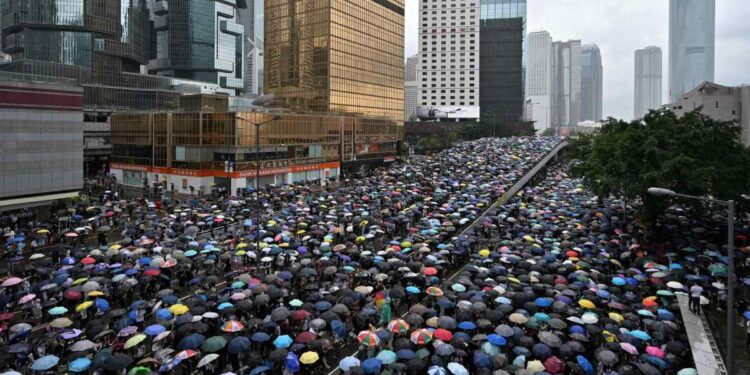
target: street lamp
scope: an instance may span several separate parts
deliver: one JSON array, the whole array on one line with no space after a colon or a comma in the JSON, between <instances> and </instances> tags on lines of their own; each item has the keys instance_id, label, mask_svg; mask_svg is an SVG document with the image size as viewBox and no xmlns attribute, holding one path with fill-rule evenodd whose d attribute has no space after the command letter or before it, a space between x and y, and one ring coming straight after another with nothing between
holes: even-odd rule
<instances>
[{"instance_id":1,"label":"street lamp","mask_svg":"<svg viewBox=\"0 0 750 375\"><path fill-rule=\"evenodd\" d=\"M260 250L260 225L262 206L260 195L260 185L259 181L260 175L260 127L265 124L281 119L280 115L275 116L269 120L261 122L256 122L250 121L243 117L235 114L235 119L244 121L255 126L256 154L256 164L255 187L257 204L256 221L256 250Z\"/></svg>"},{"instance_id":2,"label":"street lamp","mask_svg":"<svg viewBox=\"0 0 750 375\"><path fill-rule=\"evenodd\" d=\"M727 236L728 273L727 284L727 314L726 361L727 374L733 374L733 356L734 349L733 345L734 331L734 279L735 272L734 253L734 223L735 203L732 199L727 201L688 195L677 193L671 190L657 187L647 188L647 192L652 195L662 197L675 197L699 200L711 204L719 204L727 207L727 223L728 227Z\"/></svg>"}]
</instances>

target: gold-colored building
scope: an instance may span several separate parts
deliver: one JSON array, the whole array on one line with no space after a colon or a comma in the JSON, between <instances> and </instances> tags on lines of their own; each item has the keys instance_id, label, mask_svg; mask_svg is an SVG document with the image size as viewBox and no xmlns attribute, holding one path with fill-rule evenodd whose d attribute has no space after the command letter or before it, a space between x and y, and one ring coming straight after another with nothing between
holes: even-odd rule
<instances>
[{"instance_id":1,"label":"gold-colored building","mask_svg":"<svg viewBox=\"0 0 750 375\"><path fill-rule=\"evenodd\" d=\"M404 0L265 0L265 93L275 95L279 104L300 110L382 116L402 122L404 109Z\"/></svg>"}]
</instances>

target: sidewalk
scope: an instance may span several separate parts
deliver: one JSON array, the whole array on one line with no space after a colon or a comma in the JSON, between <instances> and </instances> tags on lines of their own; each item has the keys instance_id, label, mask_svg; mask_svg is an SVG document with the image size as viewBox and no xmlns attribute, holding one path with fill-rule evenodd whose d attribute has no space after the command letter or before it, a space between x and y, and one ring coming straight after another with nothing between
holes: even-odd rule
<instances>
[{"instance_id":1,"label":"sidewalk","mask_svg":"<svg viewBox=\"0 0 750 375\"><path fill-rule=\"evenodd\" d=\"M697 371L699 375L728 375L718 348L707 323L703 318L704 314L698 315L691 312L688 306L688 296L681 294L677 296L682 317L688 337L691 350ZM744 373L735 366L736 373Z\"/></svg>"}]
</instances>

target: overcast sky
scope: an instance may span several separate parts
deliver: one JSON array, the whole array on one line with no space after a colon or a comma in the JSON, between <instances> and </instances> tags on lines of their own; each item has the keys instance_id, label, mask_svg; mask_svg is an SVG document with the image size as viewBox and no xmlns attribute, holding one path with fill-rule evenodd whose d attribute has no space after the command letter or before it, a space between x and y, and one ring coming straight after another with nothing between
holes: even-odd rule
<instances>
[{"instance_id":1,"label":"overcast sky","mask_svg":"<svg viewBox=\"0 0 750 375\"><path fill-rule=\"evenodd\" d=\"M527 32L547 30L554 40L580 39L583 44L597 44L601 50L604 72L603 115L629 119L633 116L633 100L634 50L652 45L661 47L663 55L663 81L662 85L663 101L666 101L668 89L668 6L669 0L528 0ZM715 79L717 83L728 85L750 84L750 2L746 0L716 0L716 50ZM418 0L406 0L406 56L417 54L418 24Z\"/></svg>"}]
</instances>

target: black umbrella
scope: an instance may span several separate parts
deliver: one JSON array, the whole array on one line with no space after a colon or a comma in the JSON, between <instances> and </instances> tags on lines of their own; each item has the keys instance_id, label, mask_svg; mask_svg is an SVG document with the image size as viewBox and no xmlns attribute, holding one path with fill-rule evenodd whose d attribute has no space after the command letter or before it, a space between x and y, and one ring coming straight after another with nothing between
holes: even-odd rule
<instances>
[{"instance_id":1,"label":"black umbrella","mask_svg":"<svg viewBox=\"0 0 750 375\"><path fill-rule=\"evenodd\" d=\"M104 368L110 371L118 371L122 370L126 368L133 362L133 358L131 356L124 354L118 354L107 359L104 363Z\"/></svg>"}]
</instances>

